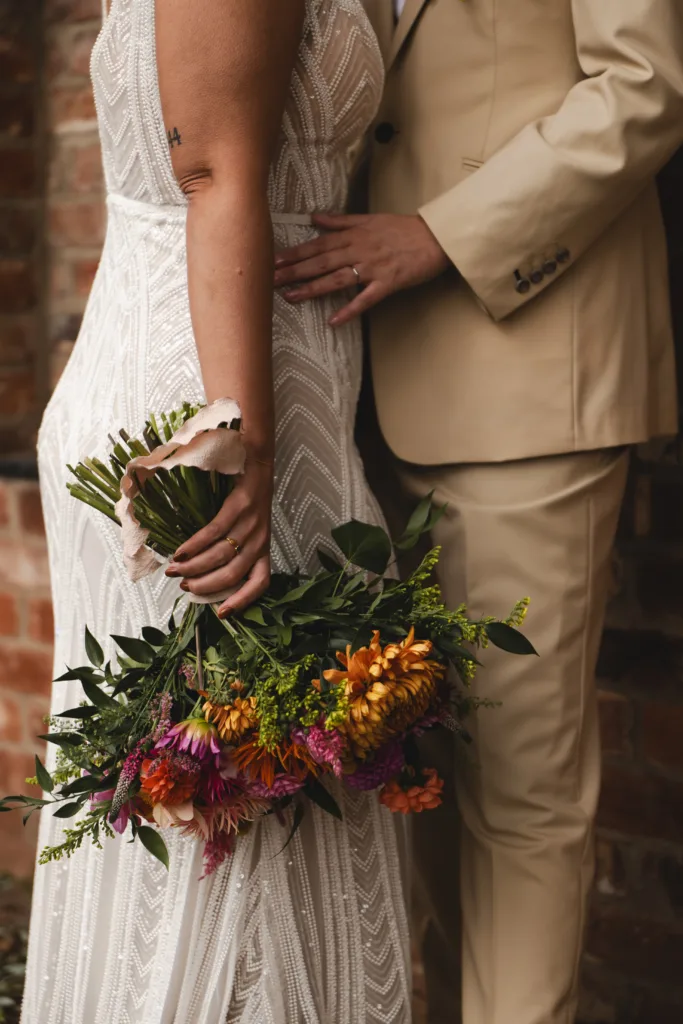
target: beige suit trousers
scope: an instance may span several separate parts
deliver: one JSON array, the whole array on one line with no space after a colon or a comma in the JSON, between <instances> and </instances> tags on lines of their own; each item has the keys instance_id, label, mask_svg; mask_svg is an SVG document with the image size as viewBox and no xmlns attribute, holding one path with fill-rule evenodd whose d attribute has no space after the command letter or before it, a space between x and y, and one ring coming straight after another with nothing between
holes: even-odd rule
<instances>
[{"instance_id":1,"label":"beige suit trousers","mask_svg":"<svg viewBox=\"0 0 683 1024\"><path fill-rule=\"evenodd\" d=\"M501 706L481 709L470 723L474 741L468 749L448 735L430 736L432 761L456 788L459 817L453 802L414 820L418 901L428 918L423 944L429 999L429 1024L454 1024L461 1019L457 983L462 948L462 1019L465 1024L571 1024L576 1014L578 972L588 896L593 874L592 828L600 787L600 754L594 674L603 623L612 548L630 457L624 448L512 462L428 468L400 464L403 483L413 497L435 490L435 502L448 504L448 511L434 531L434 541L443 547L439 582L451 607L465 600L472 613L505 616L520 596L532 598L525 629L540 657L517 657L492 649L485 650L474 691ZM460 836L460 900L457 896L458 832Z\"/></svg>"}]
</instances>

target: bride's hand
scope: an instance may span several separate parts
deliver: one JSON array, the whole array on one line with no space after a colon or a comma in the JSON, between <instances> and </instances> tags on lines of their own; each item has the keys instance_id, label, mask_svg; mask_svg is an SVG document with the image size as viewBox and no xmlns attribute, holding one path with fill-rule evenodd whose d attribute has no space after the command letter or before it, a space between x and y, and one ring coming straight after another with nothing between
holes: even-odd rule
<instances>
[{"instance_id":1,"label":"bride's hand","mask_svg":"<svg viewBox=\"0 0 683 1024\"><path fill-rule=\"evenodd\" d=\"M219 607L218 614L222 617L249 606L265 592L270 582L270 541L273 486L273 468L269 464L247 459L245 472L215 518L201 530L179 547L166 571L166 576L185 577L180 587L189 593L204 597L231 587L240 587Z\"/></svg>"}]
</instances>

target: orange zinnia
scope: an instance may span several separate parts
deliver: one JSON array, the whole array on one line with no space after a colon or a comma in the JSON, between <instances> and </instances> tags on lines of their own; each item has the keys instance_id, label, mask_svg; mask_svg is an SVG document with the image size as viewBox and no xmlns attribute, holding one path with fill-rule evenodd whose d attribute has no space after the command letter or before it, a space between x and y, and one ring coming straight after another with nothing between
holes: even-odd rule
<instances>
[{"instance_id":1,"label":"orange zinnia","mask_svg":"<svg viewBox=\"0 0 683 1024\"><path fill-rule=\"evenodd\" d=\"M258 718L256 710L256 699L252 697L246 698L237 697L230 705L217 705L207 699L203 707L206 721L214 724L224 742L229 743L237 741L247 732L258 725Z\"/></svg>"},{"instance_id":2,"label":"orange zinnia","mask_svg":"<svg viewBox=\"0 0 683 1024\"><path fill-rule=\"evenodd\" d=\"M194 759L184 754L179 754L168 751L153 759L143 760L141 768L141 787L140 794L144 800L153 805L160 803L168 805L176 805L184 803L195 794L199 780L200 766Z\"/></svg>"},{"instance_id":3,"label":"orange zinnia","mask_svg":"<svg viewBox=\"0 0 683 1024\"><path fill-rule=\"evenodd\" d=\"M401 787L398 781L394 780L386 784L380 793L379 798L380 802L393 812L408 813L418 813L438 807L442 802L442 793L444 782L437 774L434 768L424 770L425 783L423 786L413 785L406 790Z\"/></svg>"}]
</instances>

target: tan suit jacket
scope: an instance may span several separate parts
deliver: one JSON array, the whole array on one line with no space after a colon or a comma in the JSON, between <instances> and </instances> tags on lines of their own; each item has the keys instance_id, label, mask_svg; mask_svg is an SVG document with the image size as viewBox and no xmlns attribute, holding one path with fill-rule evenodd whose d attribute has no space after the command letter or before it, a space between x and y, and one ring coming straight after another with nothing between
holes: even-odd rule
<instances>
[{"instance_id":1,"label":"tan suit jacket","mask_svg":"<svg viewBox=\"0 0 683 1024\"><path fill-rule=\"evenodd\" d=\"M386 90L373 135L370 195L371 211L421 214L459 272L394 297L374 312L371 322L372 365L380 422L389 444L400 458L423 464L508 460L632 443L675 432L677 419L665 241L653 177L683 140L683 1L671 0L408 0L395 31L391 0L365 0L387 63Z\"/></svg>"}]
</instances>

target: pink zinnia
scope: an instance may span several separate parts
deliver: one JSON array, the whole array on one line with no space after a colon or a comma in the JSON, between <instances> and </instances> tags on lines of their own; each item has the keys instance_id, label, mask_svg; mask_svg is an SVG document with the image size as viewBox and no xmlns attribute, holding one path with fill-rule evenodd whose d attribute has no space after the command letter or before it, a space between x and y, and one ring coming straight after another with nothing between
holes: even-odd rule
<instances>
[{"instance_id":1,"label":"pink zinnia","mask_svg":"<svg viewBox=\"0 0 683 1024\"><path fill-rule=\"evenodd\" d=\"M344 740L341 734L336 730L326 728L322 717L316 724L306 731L302 729L295 729L292 733L293 740L300 745L305 745L316 763L320 765L329 765L336 777L341 778L343 769L341 758L344 748Z\"/></svg>"},{"instance_id":2,"label":"pink zinnia","mask_svg":"<svg viewBox=\"0 0 683 1024\"><path fill-rule=\"evenodd\" d=\"M300 790L304 785L305 780L299 779L292 775L284 774L276 776L272 786L268 787L265 783L260 780L250 780L248 787L248 792L258 797L268 799L278 799L292 795Z\"/></svg>"},{"instance_id":3,"label":"pink zinnia","mask_svg":"<svg viewBox=\"0 0 683 1024\"><path fill-rule=\"evenodd\" d=\"M365 762L352 774L345 776L345 781L350 787L362 791L368 791L376 789L385 784L399 774L405 762L404 753L400 742L394 741L379 750L372 761Z\"/></svg>"},{"instance_id":4,"label":"pink zinnia","mask_svg":"<svg viewBox=\"0 0 683 1024\"><path fill-rule=\"evenodd\" d=\"M203 762L212 761L218 770L221 750L218 740L218 733L215 727L201 718L189 718L177 724L158 742L157 747L170 747L177 750L188 752L199 761Z\"/></svg>"}]
</instances>

